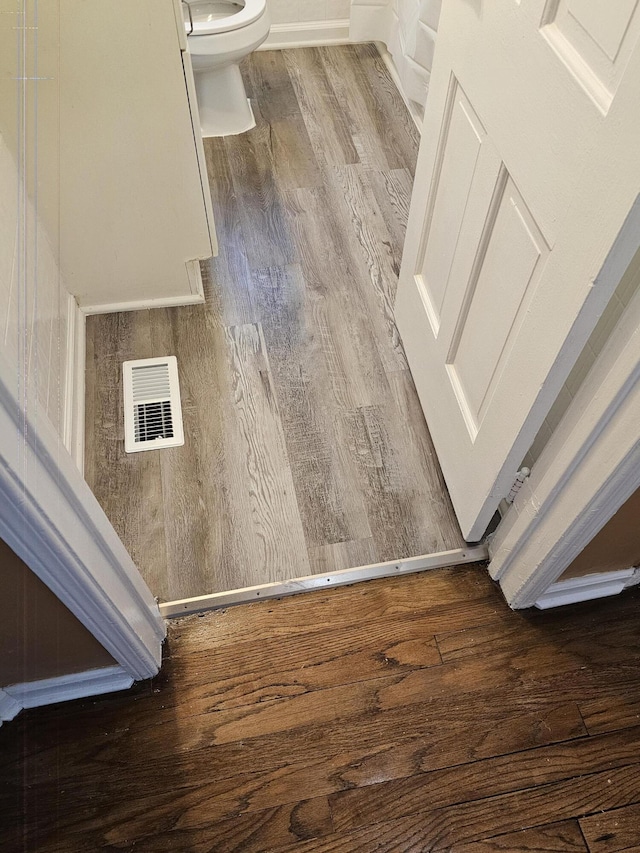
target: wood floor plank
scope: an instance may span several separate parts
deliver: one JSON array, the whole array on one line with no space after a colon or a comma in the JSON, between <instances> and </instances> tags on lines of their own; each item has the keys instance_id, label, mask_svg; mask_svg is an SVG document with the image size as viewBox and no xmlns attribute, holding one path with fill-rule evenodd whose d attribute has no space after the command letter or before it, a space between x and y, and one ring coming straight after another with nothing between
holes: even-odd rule
<instances>
[{"instance_id":1,"label":"wood floor plank","mask_svg":"<svg viewBox=\"0 0 640 853\"><path fill-rule=\"evenodd\" d=\"M547 702L509 703L501 693L496 700L502 703L502 712L493 709L478 720L469 714L457 715L452 705L428 716L420 704L357 717L351 720L341 717L339 708L332 718L329 707L320 719L257 737L248 728L238 739L217 744L215 714L192 714L188 706L164 706L162 693L127 709L123 704L71 715L69 719L57 720L43 730L40 738L29 737L30 752L21 751L16 760L29 760L29 785L35 796L37 783L50 784L51 767L55 768L55 779L69 790L76 784L92 786L97 764L109 770L101 775L100 786L109 784L124 796L122 773L126 766L128 781L139 786L141 794L155 785L158 772L174 789L216 779L269 778L280 768L312 764L319 768L317 793L389 780L547 744L584 737L585 731L575 705ZM78 744L77 731L91 733L86 746ZM92 722L100 712L102 728L95 733ZM497 731L506 715L510 722L508 731ZM164 743L168 754L158 753L158 743ZM63 752L66 760L61 764L58 759ZM332 699L332 693L325 693L323 698ZM296 798L295 788L288 796Z\"/></svg>"},{"instance_id":2,"label":"wood floor plank","mask_svg":"<svg viewBox=\"0 0 640 853\"><path fill-rule=\"evenodd\" d=\"M112 423L119 419L119 388L88 387L87 434L96 437L87 447L87 472L154 592L165 601L460 547L463 543L406 366L392 310L418 140L401 98L374 50L348 46L254 53L242 65L257 124L245 134L204 140L220 254L201 265L206 305L149 312L123 321L98 319L89 325L89 386L105 360L100 324L110 331L117 359L176 354L184 390L186 446L127 460L113 445ZM238 357L253 329L258 329L259 347L252 353L253 364L244 375ZM113 491L118 483L136 493L126 498ZM277 470L280 484L272 497L270 478ZM97 468L123 465L122 473ZM112 337L122 327L122 344ZM256 439L248 434L259 421Z\"/></svg>"},{"instance_id":3,"label":"wood floor plank","mask_svg":"<svg viewBox=\"0 0 640 853\"><path fill-rule=\"evenodd\" d=\"M374 331L380 357L386 370L407 369L408 365L394 317L393 306L398 279L399 269L392 256L390 237L364 170L357 166L343 166L332 169L327 180L334 216L339 216L353 257L358 259L353 264L355 282L362 280L360 291L363 309L368 313L371 327Z\"/></svg>"},{"instance_id":4,"label":"wood floor plank","mask_svg":"<svg viewBox=\"0 0 640 853\"><path fill-rule=\"evenodd\" d=\"M580 709L588 730L592 734L620 730L640 724L640 692L636 691L632 694L627 691L622 690L617 692L612 690L610 695L584 698L580 703Z\"/></svg>"},{"instance_id":5,"label":"wood floor plank","mask_svg":"<svg viewBox=\"0 0 640 853\"><path fill-rule=\"evenodd\" d=\"M243 63L243 75L250 80L250 91L255 100L259 102L262 115L267 122L283 119L289 116L297 116L300 112L300 107L288 69L285 51L277 50L268 50L254 53Z\"/></svg>"},{"instance_id":6,"label":"wood floor plank","mask_svg":"<svg viewBox=\"0 0 640 853\"><path fill-rule=\"evenodd\" d=\"M577 821L594 850L634 850L640 778L640 725L600 735L588 735L578 705L588 700L633 701L640 695L640 667L633 642L636 595L537 617L509 610L483 569L465 567L326 591L186 618L171 625L165 666L157 678L130 691L29 711L0 729L0 849L9 853L89 853L94 850L199 851L452 851L474 853L503 850L585 851ZM468 630L472 639L486 638L490 629L496 651L479 641L480 650L439 664L432 638ZM447 649L456 653L466 645L459 640ZM248 345L256 336L244 327ZM176 330L167 321L164 336Z\"/></svg>"},{"instance_id":7,"label":"wood floor plank","mask_svg":"<svg viewBox=\"0 0 640 853\"><path fill-rule=\"evenodd\" d=\"M159 456L152 453L127 454L124 450L124 425L122 383L122 362L129 359L152 357L150 312L142 311L135 315L115 314L87 318L88 335L93 338L93 362L88 367L89 397L92 401L87 408L86 439L85 455L89 462L85 470L85 478L120 537L126 544L132 558L159 597L164 598L169 594L168 567L164 527L165 517Z\"/></svg>"},{"instance_id":8,"label":"wood floor plank","mask_svg":"<svg viewBox=\"0 0 640 853\"><path fill-rule=\"evenodd\" d=\"M617 851L627 851L640 850L640 801L632 805L583 818L579 821L581 829L587 842L589 853L617 853ZM636 799L640 800L640 791Z\"/></svg>"},{"instance_id":9,"label":"wood floor plank","mask_svg":"<svg viewBox=\"0 0 640 853\"><path fill-rule=\"evenodd\" d=\"M422 619L396 620L375 625L364 639L358 629L344 630L337 636L333 630L311 632L286 644L280 638L266 641L257 649L251 640L226 647L224 651L212 649L187 656L169 651L165 664L169 675L178 668L189 666L208 674L202 678L202 686L213 701L209 711L222 710L307 693L335 684L363 681L383 675L439 665L441 661L434 639L425 632ZM239 672L229 673L229 660L235 661ZM197 691L197 678L191 681L191 691L195 700ZM278 660L278 671L275 676L269 669ZM211 674L215 675L215 685L210 684Z\"/></svg>"},{"instance_id":10,"label":"wood floor plank","mask_svg":"<svg viewBox=\"0 0 640 853\"><path fill-rule=\"evenodd\" d=\"M234 563L228 544L225 554L219 543L233 541L232 519L233 502L228 492L217 485L225 468L230 440L219 403L226 380L226 355L222 329L214 324L211 314L196 307L187 310L156 312L153 335L171 339L171 347L162 349L159 340L156 345L158 354L165 352L179 356L178 364L185 435L185 445L159 453L165 509L165 531L169 565L175 569L168 574L168 600L198 594L201 589L217 590L225 587L229 577L226 568ZM163 322L167 328L161 333Z\"/></svg>"},{"instance_id":11,"label":"wood floor plank","mask_svg":"<svg viewBox=\"0 0 640 853\"><path fill-rule=\"evenodd\" d=\"M352 285L362 274L359 270L360 258L353 253L353 243L348 237L343 219L335 215L331 194L324 188L287 193L286 211L290 227L300 251L300 265L312 302L315 332L320 341L330 380L329 390L335 405L344 410L374 403L389 392L384 371L384 366L368 316L362 312L361 291Z\"/></svg>"},{"instance_id":12,"label":"wood floor plank","mask_svg":"<svg viewBox=\"0 0 640 853\"><path fill-rule=\"evenodd\" d=\"M509 833L555 821L571 819L581 814L600 811L601 806L626 805L633 796L634 781L639 767L635 765L606 773L595 774L526 790L449 807L430 810L427 806L414 815L390 822L379 822L349 833L337 832L322 839L313 846L301 844L293 848L289 845L280 849L277 853L284 853L295 849L299 851L342 851L353 850L382 853L400 850L415 851L430 851L449 850L457 843L479 841L488 836Z\"/></svg>"},{"instance_id":13,"label":"wood floor plank","mask_svg":"<svg viewBox=\"0 0 640 853\"><path fill-rule=\"evenodd\" d=\"M360 91L355 73L351 67L350 56L342 64L341 52L329 47L318 48L328 84L338 101L343 104L348 104L346 115L349 133L360 163L373 169L383 170L395 167L397 161L393 158L391 167L386 156L386 143L379 133L369 109L369 95Z\"/></svg>"},{"instance_id":14,"label":"wood floor plank","mask_svg":"<svg viewBox=\"0 0 640 853\"><path fill-rule=\"evenodd\" d=\"M242 552L247 560L247 572L237 565L234 580L238 586L248 586L256 575L269 582L309 574L309 568L304 539L277 403L274 394L272 377L260 325L250 325L226 328L225 336L231 362L234 417L241 448L233 455L232 468L229 472L229 487L245 500L234 514L234 532L243 542Z\"/></svg>"},{"instance_id":15,"label":"wood floor plank","mask_svg":"<svg viewBox=\"0 0 640 853\"><path fill-rule=\"evenodd\" d=\"M43 823L38 832L20 839L26 850L36 850L48 853L69 853L74 850L127 849L157 853L164 851L205 851L218 850L227 853L259 853L296 841L319 837L330 832L330 818L324 798L237 816L223 821L209 820L207 805L210 792L205 787L186 791L179 795L167 792L150 799L148 809L133 799L123 803L118 813L103 813L98 802L94 803L91 818L85 817L77 828L77 814L68 805L51 812L52 824ZM65 840L57 841L62 833Z\"/></svg>"},{"instance_id":16,"label":"wood floor plank","mask_svg":"<svg viewBox=\"0 0 640 853\"><path fill-rule=\"evenodd\" d=\"M536 827L496 836L476 842L456 844L449 849L449 853L504 853L512 853L517 850L521 853L568 853L585 853L587 848L578 823L575 819L540 827Z\"/></svg>"},{"instance_id":17,"label":"wood floor plank","mask_svg":"<svg viewBox=\"0 0 640 853\"><path fill-rule=\"evenodd\" d=\"M640 732L637 727L629 737L605 736L598 738L582 738L556 745L543 746L529 750L438 770L333 794L329 799L336 831L349 831L367 823L372 813L381 821L392 821L420 811L428 803L430 808L440 808L495 796L570 779L574 777L622 768L637 761Z\"/></svg>"},{"instance_id":18,"label":"wood floor plank","mask_svg":"<svg viewBox=\"0 0 640 853\"><path fill-rule=\"evenodd\" d=\"M519 621L508 628L501 626L499 630L487 624L470 630L446 632L437 636L438 643L444 659L448 661L460 660L471 655L494 654L511 649L516 641L534 646L542 642L549 644L567 653L583 654L582 632L592 613L592 623L589 630L591 639L589 654L590 660L602 663L614 663L624 657L626 643L636 645L640 640L640 626L633 621L626 622L618 631L612 632L612 626L620 621L620 610L596 608L592 604L575 612L568 612L558 619L558 613L533 610L524 613ZM622 610L632 613L637 609L637 594L633 593L621 604Z\"/></svg>"},{"instance_id":19,"label":"wood floor plank","mask_svg":"<svg viewBox=\"0 0 640 853\"><path fill-rule=\"evenodd\" d=\"M357 611L365 624L374 624L376 620L425 614L428 633L438 634L448 627L461 629L474 627L485 621L505 621L510 626L521 618L496 596L496 590L485 569L472 565L404 576L391 584L384 580L308 594L304 600L304 617L295 598L285 598L270 606L256 603L239 608L230 608L194 617L171 620L170 641L180 645L184 652L196 651L213 635L218 648L246 639L247 634L257 642L272 638L284 638L306 634L311 627L331 627L336 633L352 625L352 613Z\"/></svg>"},{"instance_id":20,"label":"wood floor plank","mask_svg":"<svg viewBox=\"0 0 640 853\"><path fill-rule=\"evenodd\" d=\"M354 46L354 68L359 78L367 81L368 86L362 86L369 94L372 104L371 108L375 116L382 122L382 116L388 116L398 130L393 138L387 136L387 158L391 168L396 168L392 163L397 160L401 166L409 169L413 176L417 157L416 141L419 143L420 134L413 119L403 103L397 97L397 90L381 57L377 47L372 43L359 43Z\"/></svg>"},{"instance_id":21,"label":"wood floor plank","mask_svg":"<svg viewBox=\"0 0 640 853\"><path fill-rule=\"evenodd\" d=\"M353 46L353 52L338 51L334 48L323 48L323 57L335 88L340 86L339 80L344 81L352 93L351 104L356 125L356 148L359 142L367 153L359 155L362 163L384 169L379 160L369 161L368 144L371 138L378 140L381 147L384 161L389 169L408 168L413 176L417 154L418 130L401 100L396 99L394 85L374 44L359 44ZM394 124L395 134L388 134L389 121Z\"/></svg>"},{"instance_id":22,"label":"wood floor plank","mask_svg":"<svg viewBox=\"0 0 640 853\"><path fill-rule=\"evenodd\" d=\"M258 320L252 301L250 268L242 228L241 202L234 187L232 170L224 138L209 137L203 140L218 243L218 255L201 264L207 304L223 325L241 325Z\"/></svg>"},{"instance_id":23,"label":"wood floor plank","mask_svg":"<svg viewBox=\"0 0 640 853\"><path fill-rule=\"evenodd\" d=\"M576 821L564 821L550 826L532 828L497 836L482 841L456 844L446 849L448 853L517 853L584 853L587 849ZM398 840L402 847L383 846L379 847L366 845L375 845L375 828L370 830L347 835L336 835L313 842L279 848L274 853L329 853L343 853L354 850L398 850L422 853L428 848L424 847L420 838L404 837ZM383 839L383 843L390 839Z\"/></svg>"},{"instance_id":24,"label":"wood floor plank","mask_svg":"<svg viewBox=\"0 0 640 853\"><path fill-rule=\"evenodd\" d=\"M367 177L373 191L380 211L383 217L390 240L391 255L395 268L399 271L401 263L412 189L412 178L408 169L401 169L382 171L369 169Z\"/></svg>"},{"instance_id":25,"label":"wood floor plank","mask_svg":"<svg viewBox=\"0 0 640 853\"><path fill-rule=\"evenodd\" d=\"M437 552L451 548L452 543L457 542L457 548L465 546L446 487L435 449L431 438L410 372L406 371L395 371L388 375L395 416L391 421L395 446L405 448L402 459L408 480L412 482L409 472L413 472L413 486L416 496L416 511L419 515L416 525L427 537L423 546Z\"/></svg>"},{"instance_id":26,"label":"wood floor plank","mask_svg":"<svg viewBox=\"0 0 640 853\"><path fill-rule=\"evenodd\" d=\"M276 183L272 160L270 153L268 134L261 125L243 134L225 138L225 148L230 166L234 189L237 197L243 247L250 269L257 269L268 266L279 266L297 262L298 250L285 223L280 190Z\"/></svg>"},{"instance_id":27,"label":"wood floor plank","mask_svg":"<svg viewBox=\"0 0 640 853\"><path fill-rule=\"evenodd\" d=\"M329 573L353 567L372 565L378 561L378 552L372 536L364 539L308 547L311 570L315 574Z\"/></svg>"},{"instance_id":28,"label":"wood floor plank","mask_svg":"<svg viewBox=\"0 0 640 853\"><path fill-rule=\"evenodd\" d=\"M325 316L324 299L315 299L308 289L300 266L259 270L254 276L254 286L280 410L284 435L292 471L307 547L369 539L371 534L363 502L348 466L343 465L340 455L336 453L335 412L330 402L331 384L329 373L334 353L332 336L321 337L316 334L318 316Z\"/></svg>"},{"instance_id":29,"label":"wood floor plank","mask_svg":"<svg viewBox=\"0 0 640 853\"><path fill-rule=\"evenodd\" d=\"M319 163L324 166L330 166L359 162L359 157L349 130L348 105L340 101L327 76L320 50L316 48L283 51L283 56L310 139Z\"/></svg>"}]
</instances>

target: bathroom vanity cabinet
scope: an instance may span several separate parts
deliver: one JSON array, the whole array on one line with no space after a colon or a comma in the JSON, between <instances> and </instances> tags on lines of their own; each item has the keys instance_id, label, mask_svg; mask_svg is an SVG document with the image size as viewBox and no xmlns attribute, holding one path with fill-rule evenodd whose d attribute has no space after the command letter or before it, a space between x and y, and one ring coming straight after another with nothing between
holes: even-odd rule
<instances>
[{"instance_id":1,"label":"bathroom vanity cabinet","mask_svg":"<svg viewBox=\"0 0 640 853\"><path fill-rule=\"evenodd\" d=\"M108 311L203 301L198 260L216 253L215 236L202 142L199 131L192 73L179 0L64 0L60 3L59 84L60 152L60 261L66 285L85 311Z\"/></svg>"}]
</instances>

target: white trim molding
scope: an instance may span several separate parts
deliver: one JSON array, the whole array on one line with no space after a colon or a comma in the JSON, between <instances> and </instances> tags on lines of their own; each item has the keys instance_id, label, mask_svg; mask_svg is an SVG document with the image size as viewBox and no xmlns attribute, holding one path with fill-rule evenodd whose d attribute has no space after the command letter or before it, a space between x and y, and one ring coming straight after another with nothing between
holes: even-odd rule
<instances>
[{"instance_id":1,"label":"white trim molding","mask_svg":"<svg viewBox=\"0 0 640 853\"><path fill-rule=\"evenodd\" d=\"M109 666L61 676L6 686L0 692L0 721L11 720L21 710L127 689L132 686L134 679L120 666ZM5 696L14 704L3 709L2 704Z\"/></svg>"},{"instance_id":2,"label":"white trim molding","mask_svg":"<svg viewBox=\"0 0 640 853\"><path fill-rule=\"evenodd\" d=\"M594 573L581 577L569 578L555 582L536 600L535 605L538 609L547 609L574 603L616 595L626 588L640 583L640 574L632 567L627 569L615 571Z\"/></svg>"},{"instance_id":3,"label":"white trim molding","mask_svg":"<svg viewBox=\"0 0 640 853\"><path fill-rule=\"evenodd\" d=\"M272 24L269 36L258 50L268 50L329 45L350 44L349 31L349 19L336 19L320 21Z\"/></svg>"},{"instance_id":4,"label":"white trim molding","mask_svg":"<svg viewBox=\"0 0 640 853\"><path fill-rule=\"evenodd\" d=\"M100 314L145 310L157 308L163 308L180 307L205 303L205 298L203 293L198 293L189 295L158 298L151 298L126 302L106 303L81 306L81 310L85 316Z\"/></svg>"},{"instance_id":5,"label":"white trim molding","mask_svg":"<svg viewBox=\"0 0 640 853\"><path fill-rule=\"evenodd\" d=\"M23 707L20 702L3 689L0 689L0 725L13 719L21 711Z\"/></svg>"},{"instance_id":6,"label":"white trim molding","mask_svg":"<svg viewBox=\"0 0 640 853\"><path fill-rule=\"evenodd\" d=\"M74 614L133 679L145 679L157 673L161 660L161 646L167 630L155 600L111 524L48 420L22 399L19 374L0 352L0 535L10 547Z\"/></svg>"},{"instance_id":7,"label":"white trim molding","mask_svg":"<svg viewBox=\"0 0 640 853\"><path fill-rule=\"evenodd\" d=\"M419 134L421 134L424 117L424 113L419 111L417 103L409 99L406 94L392 56L386 46L383 42L375 42L376 47L384 64L389 72L390 76L398 91L417 129Z\"/></svg>"},{"instance_id":8,"label":"white trim molding","mask_svg":"<svg viewBox=\"0 0 640 853\"><path fill-rule=\"evenodd\" d=\"M489 567L491 576L500 583L507 602L516 609L534 605L621 506L640 486L640 328L640 294L638 290L532 470L531 474L497 529L489 546L491 561Z\"/></svg>"},{"instance_id":9,"label":"white trim molding","mask_svg":"<svg viewBox=\"0 0 640 853\"><path fill-rule=\"evenodd\" d=\"M86 343L86 321L85 314L78 306L74 297L69 293L67 313L67 361L66 366L63 435L64 444L80 472L84 473L85 391Z\"/></svg>"}]
</instances>

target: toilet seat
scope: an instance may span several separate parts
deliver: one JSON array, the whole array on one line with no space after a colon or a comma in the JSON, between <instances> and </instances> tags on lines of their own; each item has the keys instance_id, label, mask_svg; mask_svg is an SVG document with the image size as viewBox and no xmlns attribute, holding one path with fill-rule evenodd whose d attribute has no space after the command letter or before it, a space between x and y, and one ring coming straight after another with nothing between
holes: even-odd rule
<instances>
[{"instance_id":1,"label":"toilet seat","mask_svg":"<svg viewBox=\"0 0 640 853\"><path fill-rule=\"evenodd\" d=\"M189 4L193 26L191 36L210 35L228 32L242 28L252 23L262 16L266 9L266 0L222 0L192 0Z\"/></svg>"}]
</instances>

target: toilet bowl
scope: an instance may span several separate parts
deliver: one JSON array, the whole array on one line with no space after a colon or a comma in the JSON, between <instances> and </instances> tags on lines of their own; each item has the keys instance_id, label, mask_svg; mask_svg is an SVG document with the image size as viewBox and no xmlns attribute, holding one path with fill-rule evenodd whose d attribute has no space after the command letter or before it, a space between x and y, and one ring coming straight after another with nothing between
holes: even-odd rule
<instances>
[{"instance_id":1,"label":"toilet bowl","mask_svg":"<svg viewBox=\"0 0 640 853\"><path fill-rule=\"evenodd\" d=\"M203 137L239 134L255 126L255 121L240 72L239 62L261 44L269 35L270 21L265 0L193 0L184 4L187 39L196 85L196 94L201 127Z\"/></svg>"}]
</instances>

